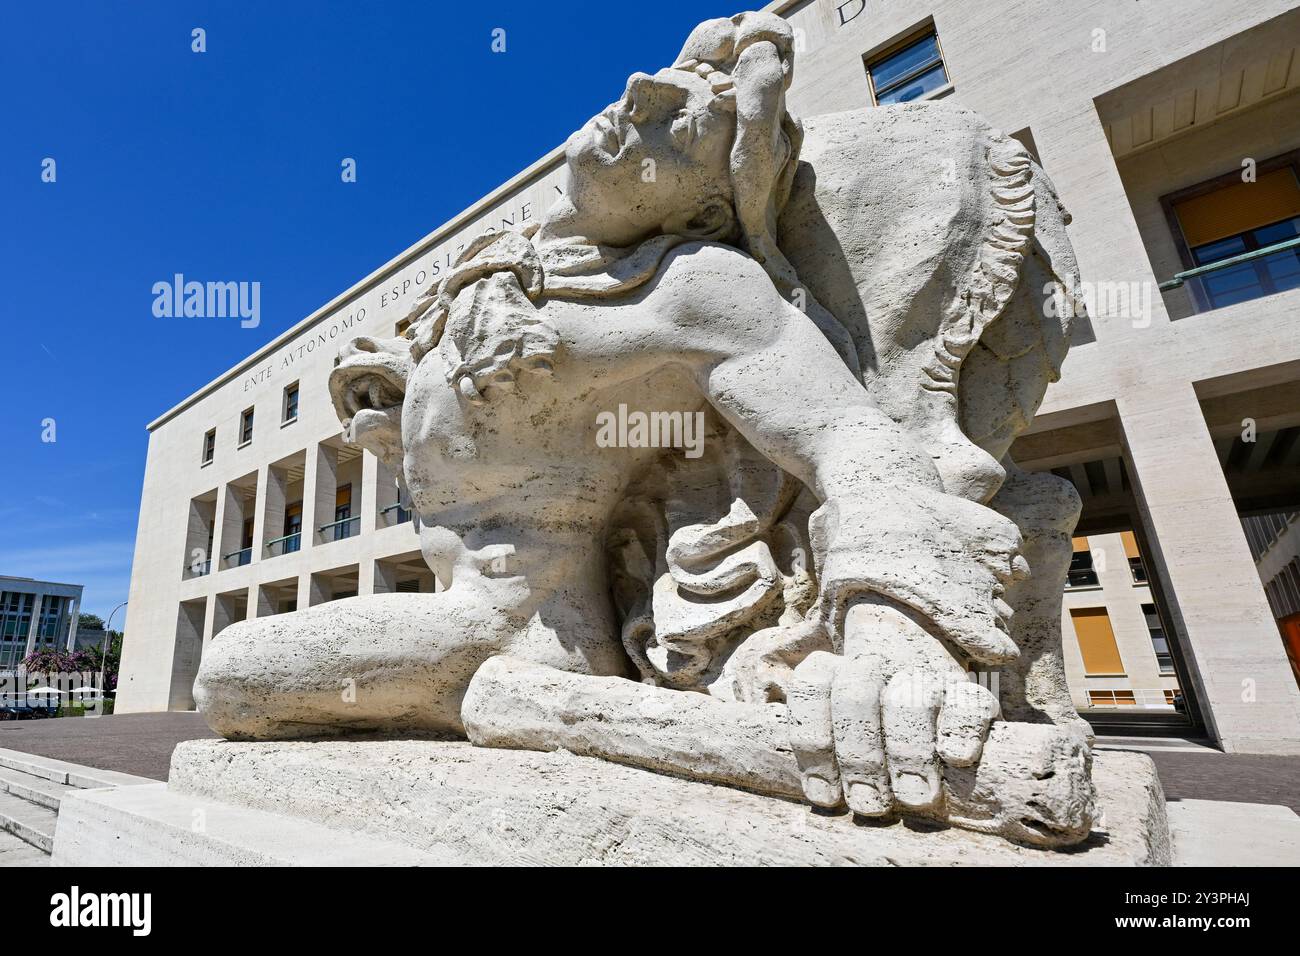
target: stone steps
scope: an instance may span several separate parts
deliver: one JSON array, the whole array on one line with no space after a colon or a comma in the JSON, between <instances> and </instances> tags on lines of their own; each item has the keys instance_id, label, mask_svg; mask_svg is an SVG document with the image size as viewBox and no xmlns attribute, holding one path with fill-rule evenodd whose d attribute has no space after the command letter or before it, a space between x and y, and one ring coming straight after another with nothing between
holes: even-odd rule
<instances>
[{"instance_id":1,"label":"stone steps","mask_svg":"<svg viewBox=\"0 0 1300 956\"><path fill-rule=\"evenodd\" d=\"M61 799L66 793L75 791L79 788L56 782L42 776L38 776L22 771L0 767L0 793L6 792L25 800L57 811Z\"/></svg>"},{"instance_id":2,"label":"stone steps","mask_svg":"<svg viewBox=\"0 0 1300 956\"><path fill-rule=\"evenodd\" d=\"M48 854L53 852L54 833L58 815L58 810L25 799L10 792L2 792L0 796L0 831L5 831Z\"/></svg>"},{"instance_id":3,"label":"stone steps","mask_svg":"<svg viewBox=\"0 0 1300 956\"><path fill-rule=\"evenodd\" d=\"M159 781L115 771L102 770L55 759L25 753L0 747L0 768L18 771L77 788L102 788L156 783Z\"/></svg>"},{"instance_id":4,"label":"stone steps","mask_svg":"<svg viewBox=\"0 0 1300 956\"><path fill-rule=\"evenodd\" d=\"M53 850L55 831L61 804L65 797L88 790L158 783L149 779L84 766L0 748L0 867L48 865Z\"/></svg>"},{"instance_id":5,"label":"stone steps","mask_svg":"<svg viewBox=\"0 0 1300 956\"><path fill-rule=\"evenodd\" d=\"M0 832L0 868L50 866L50 855L36 847L6 832Z\"/></svg>"},{"instance_id":6,"label":"stone steps","mask_svg":"<svg viewBox=\"0 0 1300 956\"><path fill-rule=\"evenodd\" d=\"M59 839L51 865L59 866L339 866L393 867L464 864L470 862L445 852L429 852L402 840L402 833L385 836L342 829L317 821L172 792L160 781L151 785L81 792L65 802L61 810Z\"/></svg>"}]
</instances>

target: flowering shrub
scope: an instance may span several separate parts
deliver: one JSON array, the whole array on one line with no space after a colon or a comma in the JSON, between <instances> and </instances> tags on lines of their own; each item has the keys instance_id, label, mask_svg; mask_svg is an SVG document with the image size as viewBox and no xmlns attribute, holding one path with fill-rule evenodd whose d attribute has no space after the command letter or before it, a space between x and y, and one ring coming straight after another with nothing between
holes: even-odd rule
<instances>
[{"instance_id":1,"label":"flowering shrub","mask_svg":"<svg viewBox=\"0 0 1300 956\"><path fill-rule=\"evenodd\" d=\"M43 648L35 650L23 660L22 665L28 673L54 674L93 673L98 674L101 662L101 654L98 646L70 652L53 648ZM116 690L117 676L117 645L109 651L105 675L106 692Z\"/></svg>"}]
</instances>

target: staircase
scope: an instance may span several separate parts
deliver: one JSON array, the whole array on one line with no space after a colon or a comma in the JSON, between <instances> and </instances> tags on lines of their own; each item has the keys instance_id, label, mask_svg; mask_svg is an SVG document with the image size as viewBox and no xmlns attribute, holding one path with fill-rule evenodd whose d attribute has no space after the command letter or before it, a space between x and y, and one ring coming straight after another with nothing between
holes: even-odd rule
<instances>
[{"instance_id":1,"label":"staircase","mask_svg":"<svg viewBox=\"0 0 1300 956\"><path fill-rule=\"evenodd\" d=\"M57 760L0 748L0 867L48 865L53 846L59 807L64 795L81 790L158 783L151 779L110 771L105 771Z\"/></svg>"}]
</instances>

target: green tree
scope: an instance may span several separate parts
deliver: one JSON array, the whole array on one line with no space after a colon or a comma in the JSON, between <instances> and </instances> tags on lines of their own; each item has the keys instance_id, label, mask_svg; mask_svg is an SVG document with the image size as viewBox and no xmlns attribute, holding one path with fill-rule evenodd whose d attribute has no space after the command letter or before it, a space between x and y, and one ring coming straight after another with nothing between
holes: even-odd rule
<instances>
[{"instance_id":1,"label":"green tree","mask_svg":"<svg viewBox=\"0 0 1300 956\"><path fill-rule=\"evenodd\" d=\"M107 693L116 690L122 647L124 636L122 631L113 630L108 632L109 636L107 653L102 663L104 674L104 689ZM85 652L93 663L94 669L98 670L101 665L101 643L86 648Z\"/></svg>"}]
</instances>

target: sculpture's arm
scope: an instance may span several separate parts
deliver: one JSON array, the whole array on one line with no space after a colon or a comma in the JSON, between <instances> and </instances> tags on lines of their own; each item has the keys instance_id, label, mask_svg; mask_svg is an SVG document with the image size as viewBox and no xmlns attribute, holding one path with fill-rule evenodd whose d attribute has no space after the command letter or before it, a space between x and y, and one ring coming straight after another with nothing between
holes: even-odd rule
<instances>
[{"instance_id":1,"label":"sculpture's arm","mask_svg":"<svg viewBox=\"0 0 1300 956\"><path fill-rule=\"evenodd\" d=\"M814 651L788 673L783 683L792 721L792 741L809 801L828 807L846 800L855 812L876 816L901 806L924 811L941 799L942 764L960 768L977 762L998 702L987 690L966 680L965 661L1001 663L1017 656L1001 595L1018 561L1019 536L1013 524L985 507L945 493L934 466L908 434L875 406L812 320L782 298L754 261L741 255L700 250L691 266L690 296L677 297L675 316L702 358L695 373L708 401L765 456L804 482L823 503L809 522L820 595L811 626L823 629L835 654Z\"/></svg>"},{"instance_id":2,"label":"sculpture's arm","mask_svg":"<svg viewBox=\"0 0 1300 956\"><path fill-rule=\"evenodd\" d=\"M756 449L807 485L823 504L811 522L824 614L832 628L838 628L846 600L866 592L883 596L915 610L971 659L992 663L1014 659L1017 650L1008 635L1000 593L1016 566L1019 535L1013 524L987 508L944 493L938 473L920 445L876 406L811 319L779 294L757 262L736 252L705 246L691 254L689 281L677 281L691 295L672 295L683 342L702 356L695 370L705 397Z\"/></svg>"}]
</instances>

